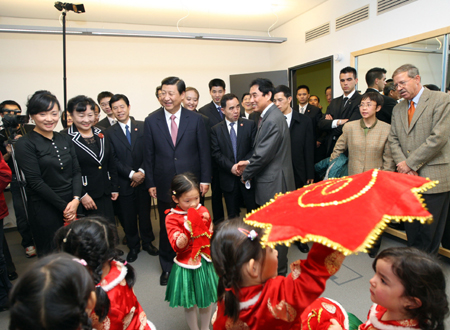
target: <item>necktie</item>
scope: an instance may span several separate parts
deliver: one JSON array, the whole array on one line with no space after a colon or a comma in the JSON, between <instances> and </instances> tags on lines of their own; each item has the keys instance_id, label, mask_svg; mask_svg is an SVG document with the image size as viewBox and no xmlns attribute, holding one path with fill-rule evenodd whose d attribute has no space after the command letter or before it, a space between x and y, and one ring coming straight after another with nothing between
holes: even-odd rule
<instances>
[{"instance_id":1,"label":"necktie","mask_svg":"<svg viewBox=\"0 0 450 330\"><path fill-rule=\"evenodd\" d=\"M175 146L176 144L178 130L177 125L175 121L176 116L174 115L173 115L169 118L171 118L171 133L173 145Z\"/></svg>"},{"instance_id":2,"label":"necktie","mask_svg":"<svg viewBox=\"0 0 450 330\"><path fill-rule=\"evenodd\" d=\"M348 98L349 97L344 97L343 100L343 107L341 108L345 108L347 104Z\"/></svg>"},{"instance_id":3,"label":"necktie","mask_svg":"<svg viewBox=\"0 0 450 330\"><path fill-rule=\"evenodd\" d=\"M218 108L217 106L217 109L220 115L221 119L223 119L223 114L221 110L221 109L220 105Z\"/></svg>"},{"instance_id":4,"label":"necktie","mask_svg":"<svg viewBox=\"0 0 450 330\"><path fill-rule=\"evenodd\" d=\"M262 120L262 118L261 115L258 121L258 129L260 127Z\"/></svg>"},{"instance_id":5,"label":"necktie","mask_svg":"<svg viewBox=\"0 0 450 330\"><path fill-rule=\"evenodd\" d=\"M235 123L230 123L230 128L231 126L230 133L230 137L232 145L235 161L236 163L237 161L237 138L236 133L233 126L234 126Z\"/></svg>"},{"instance_id":6,"label":"necktie","mask_svg":"<svg viewBox=\"0 0 450 330\"><path fill-rule=\"evenodd\" d=\"M301 107L300 112L302 114L304 114L304 107Z\"/></svg>"},{"instance_id":7,"label":"necktie","mask_svg":"<svg viewBox=\"0 0 450 330\"><path fill-rule=\"evenodd\" d=\"M130 145L131 145L131 135L129 130L129 126L127 125L125 125L126 133L126 137Z\"/></svg>"},{"instance_id":8,"label":"necktie","mask_svg":"<svg viewBox=\"0 0 450 330\"><path fill-rule=\"evenodd\" d=\"M411 122L415 111L415 106L413 101L411 101L410 106L408 110L408 124L409 126Z\"/></svg>"}]
</instances>

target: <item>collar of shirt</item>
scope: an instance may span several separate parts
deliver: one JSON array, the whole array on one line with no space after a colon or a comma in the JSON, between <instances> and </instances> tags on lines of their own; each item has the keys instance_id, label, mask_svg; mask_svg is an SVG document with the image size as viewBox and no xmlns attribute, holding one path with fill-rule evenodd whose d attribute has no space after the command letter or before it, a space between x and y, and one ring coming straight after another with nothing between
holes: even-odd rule
<instances>
[{"instance_id":1,"label":"collar of shirt","mask_svg":"<svg viewBox=\"0 0 450 330\"><path fill-rule=\"evenodd\" d=\"M375 120L374 124L370 127L368 127L366 126L364 121L362 117L360 120L360 124L361 128L366 129L373 129L376 125L378 121L378 120L376 117Z\"/></svg>"},{"instance_id":2,"label":"collar of shirt","mask_svg":"<svg viewBox=\"0 0 450 330\"><path fill-rule=\"evenodd\" d=\"M164 111L167 125L168 125L169 132L171 133L171 119L172 113L171 113L164 108ZM174 113L175 117L175 122L177 126L178 127L179 127L181 111L181 105L180 108L177 112Z\"/></svg>"},{"instance_id":3,"label":"collar of shirt","mask_svg":"<svg viewBox=\"0 0 450 330\"><path fill-rule=\"evenodd\" d=\"M109 121L111 126L118 122L115 118L112 118L108 116L107 117Z\"/></svg>"},{"instance_id":4,"label":"collar of shirt","mask_svg":"<svg viewBox=\"0 0 450 330\"><path fill-rule=\"evenodd\" d=\"M354 94L355 94L356 90L356 87L352 92L347 95L348 96L343 95L343 98L348 97L346 98L351 99Z\"/></svg>"},{"instance_id":5,"label":"collar of shirt","mask_svg":"<svg viewBox=\"0 0 450 330\"><path fill-rule=\"evenodd\" d=\"M263 118L267 111L273 104L272 102L262 111L261 116L261 118Z\"/></svg>"},{"instance_id":6,"label":"collar of shirt","mask_svg":"<svg viewBox=\"0 0 450 330\"><path fill-rule=\"evenodd\" d=\"M227 125L228 133L232 132L231 131L231 128L230 123L231 123L225 116L226 127ZM233 126L237 137L238 130L237 127L238 125L238 121L236 121L234 126Z\"/></svg>"},{"instance_id":7,"label":"collar of shirt","mask_svg":"<svg viewBox=\"0 0 450 330\"><path fill-rule=\"evenodd\" d=\"M131 135L131 118L129 118L127 122L126 124L125 122L125 124L118 121L117 123L119 124L121 128L125 135L126 135L126 129L125 127L127 124Z\"/></svg>"},{"instance_id":8,"label":"collar of shirt","mask_svg":"<svg viewBox=\"0 0 450 330\"><path fill-rule=\"evenodd\" d=\"M299 113L303 114L305 113L307 109L308 103L306 104L302 107L299 103ZM302 113L302 108L304 108L304 110Z\"/></svg>"},{"instance_id":9,"label":"collar of shirt","mask_svg":"<svg viewBox=\"0 0 450 330\"><path fill-rule=\"evenodd\" d=\"M215 106L217 111L219 111L219 107L222 108L220 107L222 106L218 105L213 101L214 106Z\"/></svg>"},{"instance_id":10,"label":"collar of shirt","mask_svg":"<svg viewBox=\"0 0 450 330\"><path fill-rule=\"evenodd\" d=\"M412 100L414 103L415 107L417 107L417 105L422 94L424 90L424 87L422 87L420 91L418 93ZM410 102L412 101L408 101L408 109L410 106Z\"/></svg>"},{"instance_id":11,"label":"collar of shirt","mask_svg":"<svg viewBox=\"0 0 450 330\"><path fill-rule=\"evenodd\" d=\"M282 114L286 117L286 121L289 128L290 127L292 119L292 108L289 110L291 110L290 113L286 114Z\"/></svg>"}]
</instances>

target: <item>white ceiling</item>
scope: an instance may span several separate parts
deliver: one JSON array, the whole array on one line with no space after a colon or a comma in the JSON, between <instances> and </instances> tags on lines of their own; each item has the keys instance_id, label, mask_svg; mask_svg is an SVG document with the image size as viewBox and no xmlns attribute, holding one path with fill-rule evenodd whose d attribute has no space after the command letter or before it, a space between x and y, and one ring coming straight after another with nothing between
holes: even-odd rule
<instances>
[{"instance_id":1,"label":"white ceiling","mask_svg":"<svg viewBox=\"0 0 450 330\"><path fill-rule=\"evenodd\" d=\"M72 2L84 4L86 12L82 14L76 14L71 12L66 16L72 21L118 23L165 26L176 27L179 19L189 15L178 24L183 33L183 27L196 28L241 30L265 32L270 28L272 30L281 25L328 0L193 0L83 0ZM54 7L54 0L0 0L0 17L7 17L42 19L58 19L60 13Z\"/></svg>"}]
</instances>

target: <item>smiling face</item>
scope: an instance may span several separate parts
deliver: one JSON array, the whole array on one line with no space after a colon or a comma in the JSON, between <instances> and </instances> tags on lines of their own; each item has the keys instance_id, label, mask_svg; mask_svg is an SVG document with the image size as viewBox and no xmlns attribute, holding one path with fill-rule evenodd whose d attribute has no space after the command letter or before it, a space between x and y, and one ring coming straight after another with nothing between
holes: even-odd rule
<instances>
[{"instance_id":1,"label":"smiling face","mask_svg":"<svg viewBox=\"0 0 450 330\"><path fill-rule=\"evenodd\" d=\"M259 90L259 86L257 85L252 85L250 91L252 107L255 111L259 112L263 112L266 107L272 103L271 98L273 93L269 92L265 95Z\"/></svg>"},{"instance_id":2,"label":"smiling face","mask_svg":"<svg viewBox=\"0 0 450 330\"><path fill-rule=\"evenodd\" d=\"M92 109L90 105L87 105L87 107L85 111L73 111L72 116L73 122L79 131L82 132L89 131L94 123L95 119L95 113L94 109Z\"/></svg>"},{"instance_id":3,"label":"smiling face","mask_svg":"<svg viewBox=\"0 0 450 330\"><path fill-rule=\"evenodd\" d=\"M247 112L251 112L253 110L252 108L251 99L250 95L246 95L243 99L242 101L242 105Z\"/></svg>"},{"instance_id":4,"label":"smiling face","mask_svg":"<svg viewBox=\"0 0 450 330\"><path fill-rule=\"evenodd\" d=\"M113 103L112 104L112 110L115 117L118 121L125 124L127 123L129 118L130 106L127 106L126 102L122 99L119 99L119 100Z\"/></svg>"},{"instance_id":5,"label":"smiling face","mask_svg":"<svg viewBox=\"0 0 450 330\"><path fill-rule=\"evenodd\" d=\"M194 188L184 193L178 198L177 197L177 196L172 195L173 200L182 210L186 211L190 208L197 208L200 201L200 194L198 189Z\"/></svg>"},{"instance_id":6,"label":"smiling face","mask_svg":"<svg viewBox=\"0 0 450 330\"><path fill-rule=\"evenodd\" d=\"M110 106L109 102L111 98L112 97L104 97L104 98L100 100L100 106L103 112L108 116L112 116L112 110Z\"/></svg>"},{"instance_id":7,"label":"smiling face","mask_svg":"<svg viewBox=\"0 0 450 330\"><path fill-rule=\"evenodd\" d=\"M185 97L183 102L183 106L187 109L191 111L192 111L196 110L199 102L199 100L198 96L196 92L192 90L190 90L185 93Z\"/></svg>"},{"instance_id":8,"label":"smiling face","mask_svg":"<svg viewBox=\"0 0 450 330\"><path fill-rule=\"evenodd\" d=\"M211 96L213 101L216 105L220 106L220 103L221 99L225 93L225 89L223 87L215 86L211 88L210 93Z\"/></svg>"},{"instance_id":9,"label":"smiling face","mask_svg":"<svg viewBox=\"0 0 450 330\"><path fill-rule=\"evenodd\" d=\"M60 109L56 103L51 110L47 111L43 111L31 116L36 125L34 130L43 135L46 135L46 133L52 132L56 126L59 120L59 113Z\"/></svg>"},{"instance_id":10,"label":"smiling face","mask_svg":"<svg viewBox=\"0 0 450 330\"><path fill-rule=\"evenodd\" d=\"M418 75L413 78L409 77L407 71L398 74L393 77L395 89L399 92L401 98L408 100L412 100L418 93L422 87L420 81L420 76Z\"/></svg>"},{"instance_id":11,"label":"smiling face","mask_svg":"<svg viewBox=\"0 0 450 330\"><path fill-rule=\"evenodd\" d=\"M180 108L181 104L185 97L185 93L184 91L181 95L179 92L176 84L172 85L162 85L162 89L161 100L165 109L169 112L173 114L177 112Z\"/></svg>"}]
</instances>

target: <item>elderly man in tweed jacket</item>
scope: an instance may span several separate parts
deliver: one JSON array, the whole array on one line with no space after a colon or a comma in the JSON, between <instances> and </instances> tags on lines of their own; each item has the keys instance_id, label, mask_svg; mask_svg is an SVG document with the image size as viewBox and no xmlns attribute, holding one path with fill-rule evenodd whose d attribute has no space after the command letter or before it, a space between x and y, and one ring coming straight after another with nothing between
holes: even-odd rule
<instances>
[{"instance_id":1,"label":"elderly man in tweed jacket","mask_svg":"<svg viewBox=\"0 0 450 330\"><path fill-rule=\"evenodd\" d=\"M393 74L394 83L401 96L404 100L394 107L389 138L392 155L397 167L398 172L413 175L418 175L440 181L437 186L427 191L423 195L428 208L434 219L433 224L420 224L420 222L406 223L405 227L408 239L408 245L413 246L425 251L437 254L446 222L449 207L450 193L450 146L448 142L450 134L450 95L440 92L430 91L422 86L418 68L408 63L395 70Z\"/></svg>"}]
</instances>

